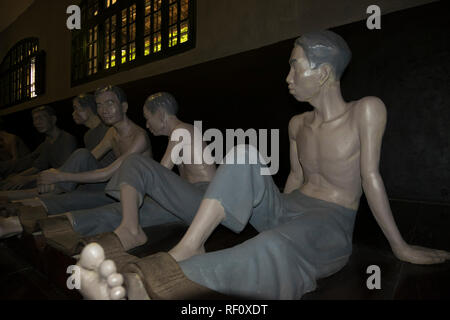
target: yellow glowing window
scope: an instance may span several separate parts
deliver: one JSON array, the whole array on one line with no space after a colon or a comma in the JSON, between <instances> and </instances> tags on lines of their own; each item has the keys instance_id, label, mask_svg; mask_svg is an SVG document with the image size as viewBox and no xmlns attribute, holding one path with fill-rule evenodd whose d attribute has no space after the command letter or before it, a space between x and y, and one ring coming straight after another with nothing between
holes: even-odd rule
<instances>
[{"instance_id":1,"label":"yellow glowing window","mask_svg":"<svg viewBox=\"0 0 450 320\"><path fill-rule=\"evenodd\" d=\"M108 8L113 5L118 1L116 0L106 0L106 8Z\"/></svg>"},{"instance_id":2,"label":"yellow glowing window","mask_svg":"<svg viewBox=\"0 0 450 320\"><path fill-rule=\"evenodd\" d=\"M190 49L193 42L193 21L195 13L195 0L81 0L81 4L83 20L83 29L73 33L72 50L72 81L83 82L101 70L107 70L112 73L112 69L118 71L130 62L135 61L139 64L146 61L152 61L142 58L154 56L158 60L176 52ZM18 58L23 59L19 54ZM18 87L18 91L23 90Z\"/></svg>"},{"instance_id":3,"label":"yellow glowing window","mask_svg":"<svg viewBox=\"0 0 450 320\"><path fill-rule=\"evenodd\" d=\"M0 107L12 105L23 102L36 97L41 93L40 85L44 80L41 73L40 77L39 75L42 71L42 58L38 51L38 38L28 38L19 42L13 47L8 52L1 62L0 67L1 72L0 75Z\"/></svg>"},{"instance_id":4,"label":"yellow glowing window","mask_svg":"<svg viewBox=\"0 0 450 320\"><path fill-rule=\"evenodd\" d=\"M183 0L179 1L173 0L169 0L169 41L168 45L171 47L187 42L189 39L189 0Z\"/></svg>"}]
</instances>

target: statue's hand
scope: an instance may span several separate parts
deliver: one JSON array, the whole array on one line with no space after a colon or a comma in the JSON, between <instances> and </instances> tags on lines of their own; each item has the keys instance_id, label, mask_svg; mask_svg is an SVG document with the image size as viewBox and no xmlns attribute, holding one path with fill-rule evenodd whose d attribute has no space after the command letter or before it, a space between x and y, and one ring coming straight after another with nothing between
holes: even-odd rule
<instances>
[{"instance_id":1,"label":"statue's hand","mask_svg":"<svg viewBox=\"0 0 450 320\"><path fill-rule=\"evenodd\" d=\"M415 264L435 264L445 262L446 260L450 260L450 252L422 247L418 246L407 245L399 248L392 247L393 252L397 258L403 261L408 262Z\"/></svg>"},{"instance_id":2,"label":"statue's hand","mask_svg":"<svg viewBox=\"0 0 450 320\"><path fill-rule=\"evenodd\" d=\"M56 169L51 169L43 171L38 175L37 184L40 185L49 185L59 182L59 176L60 172Z\"/></svg>"}]
</instances>

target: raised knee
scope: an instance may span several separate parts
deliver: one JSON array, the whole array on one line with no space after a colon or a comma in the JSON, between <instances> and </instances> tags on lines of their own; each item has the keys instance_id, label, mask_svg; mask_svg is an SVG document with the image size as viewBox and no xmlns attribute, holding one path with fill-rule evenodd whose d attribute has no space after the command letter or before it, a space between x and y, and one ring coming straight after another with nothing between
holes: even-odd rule
<instances>
[{"instance_id":1,"label":"raised knee","mask_svg":"<svg viewBox=\"0 0 450 320\"><path fill-rule=\"evenodd\" d=\"M257 236L266 249L270 251L284 251L283 249L284 247L285 249L288 244L288 240L278 232L274 230L269 230L261 233Z\"/></svg>"},{"instance_id":2,"label":"raised knee","mask_svg":"<svg viewBox=\"0 0 450 320\"><path fill-rule=\"evenodd\" d=\"M127 156L124 160L122 167L134 167L141 164L143 161L142 155L134 153Z\"/></svg>"},{"instance_id":3,"label":"raised knee","mask_svg":"<svg viewBox=\"0 0 450 320\"><path fill-rule=\"evenodd\" d=\"M122 165L124 167L140 168L144 166L145 167L153 166L153 165L157 164L157 162L150 158L142 155L140 154L135 153L127 156Z\"/></svg>"},{"instance_id":4,"label":"raised knee","mask_svg":"<svg viewBox=\"0 0 450 320\"><path fill-rule=\"evenodd\" d=\"M246 144L241 144L234 147L227 153L224 163L229 164L255 164L259 163L259 153L256 147L252 145Z\"/></svg>"}]
</instances>

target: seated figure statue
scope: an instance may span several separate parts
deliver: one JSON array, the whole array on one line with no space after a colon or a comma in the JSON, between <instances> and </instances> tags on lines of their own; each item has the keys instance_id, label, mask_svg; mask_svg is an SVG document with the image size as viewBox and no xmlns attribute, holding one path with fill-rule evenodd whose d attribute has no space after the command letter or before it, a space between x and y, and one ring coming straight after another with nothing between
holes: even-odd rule
<instances>
[{"instance_id":1,"label":"seated figure statue","mask_svg":"<svg viewBox=\"0 0 450 320\"><path fill-rule=\"evenodd\" d=\"M76 148L77 144L75 137L56 126L57 118L53 109L48 106L42 106L32 110L33 124L37 131L46 135L44 142L39 145L37 149L30 154L16 160L8 170L11 173L17 172L4 180L1 186L2 190L15 190L33 187L36 185L37 174L42 171L50 168L59 167L65 162ZM7 192L1 192L1 197L8 197L13 193Z\"/></svg>"},{"instance_id":2,"label":"seated figure statue","mask_svg":"<svg viewBox=\"0 0 450 320\"><path fill-rule=\"evenodd\" d=\"M419 264L440 263L450 258L449 252L410 245L404 241L395 223L379 170L380 151L386 123L386 109L382 101L374 96L346 103L341 95L340 78L351 58L351 52L343 39L332 31L310 32L296 40L289 62L290 70L287 80L290 94L297 100L309 102L315 110L294 116L289 124L291 170L282 195L271 178L260 174L261 164L231 164L227 161L218 169L205 194L192 223L182 239L169 253L161 253L140 259L123 253L104 255L102 247L93 243L84 248L78 263L81 269L81 293L88 299L123 299L128 292L128 298L176 299L206 297L218 293L236 297L272 299L297 299L316 288L316 279L331 275L345 266L352 252L352 239L355 217L363 191L376 220L387 239L396 257L403 261ZM204 243L220 223L236 232L242 231L248 222L260 232L257 236L237 246L214 252L204 253ZM239 157L245 158L258 151L253 147L240 145L234 150ZM124 163L123 170L131 169ZM123 189L122 202L127 191Z\"/></svg>"},{"instance_id":3,"label":"seated figure statue","mask_svg":"<svg viewBox=\"0 0 450 320\"><path fill-rule=\"evenodd\" d=\"M14 162L30 153L29 148L25 144L21 138L17 136L6 131L4 122L2 118L0 118L0 179L3 178L5 173L7 174L11 167L13 167Z\"/></svg>"},{"instance_id":4,"label":"seated figure statue","mask_svg":"<svg viewBox=\"0 0 450 320\"><path fill-rule=\"evenodd\" d=\"M194 156L202 157L202 151L207 145L203 142L202 149L190 139L184 139L178 143L173 135L180 129L193 136L195 130L193 125L183 122L177 117L178 103L172 95L164 92L151 95L146 101L143 108L143 112L147 122L147 128L156 136L169 136L169 142L160 164L150 158L137 154L130 155L124 162L128 169L117 171L106 187L106 192L112 196L123 201L90 209L73 211L63 214L66 218L60 215L52 216L40 221L40 226L49 245L53 246L70 255L79 253L81 236L85 237L114 231L113 243L117 243L122 250L129 250L146 242L148 238L141 228L175 222L180 222L190 225L209 183L213 179L216 169L215 164L194 164ZM181 163L177 165L180 175L175 174L172 170L175 165L172 155L175 146L191 150L191 161L187 163ZM98 241L110 241L111 235L104 236ZM63 236L60 232L65 228L69 229Z\"/></svg>"},{"instance_id":5,"label":"seated figure statue","mask_svg":"<svg viewBox=\"0 0 450 320\"><path fill-rule=\"evenodd\" d=\"M88 131L84 134L83 139L84 145L87 150L92 151L103 139L110 127L103 122L98 115L97 110L97 106L94 95L90 94L81 94L73 99L73 111L72 116L75 123L87 127ZM111 151L99 160L102 167L105 167L112 163L115 159L114 153Z\"/></svg>"},{"instance_id":6,"label":"seated figure statue","mask_svg":"<svg viewBox=\"0 0 450 320\"><path fill-rule=\"evenodd\" d=\"M76 124L85 126L90 129L85 133L83 138L84 144L87 150L91 151L101 142L109 128L100 119L97 114L97 108L94 95L88 94L81 94L73 99L73 111L72 115L73 119ZM39 199L32 199L39 195L39 189L37 188L22 190L15 192L11 192L5 193L10 200L20 200L27 199L21 202L28 205L39 205L41 204ZM115 156L111 151L100 160L101 167L105 167L110 164L115 160ZM67 162L70 162L70 157L60 169L60 170L65 171ZM51 188L54 189L54 184Z\"/></svg>"},{"instance_id":7,"label":"seated figure statue","mask_svg":"<svg viewBox=\"0 0 450 320\"><path fill-rule=\"evenodd\" d=\"M91 152L87 149L80 149L73 153L60 169L50 169L40 173L37 180L40 193L57 190L58 194L39 195L39 200L26 202L27 206L18 211L18 216L0 219L0 237L10 236L21 233L24 229L28 232L33 232L37 227L37 221L44 218L49 214L64 213L73 210L92 208L115 202L104 194L104 187L113 174L120 166L125 158L130 154L137 153L150 158L152 154L150 141L144 129L138 126L128 118L126 114L128 107L125 93L118 87L106 86L98 89L95 93L98 113L105 124L110 127L99 144ZM112 150L116 159L105 168L100 161L98 161ZM83 185L78 188L79 183Z\"/></svg>"}]
</instances>

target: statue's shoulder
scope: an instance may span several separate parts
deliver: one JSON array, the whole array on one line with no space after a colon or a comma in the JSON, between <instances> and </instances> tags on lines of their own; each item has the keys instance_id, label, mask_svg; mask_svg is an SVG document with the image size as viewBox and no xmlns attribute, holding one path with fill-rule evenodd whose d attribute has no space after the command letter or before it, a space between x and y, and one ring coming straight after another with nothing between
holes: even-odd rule
<instances>
[{"instance_id":1,"label":"statue's shoulder","mask_svg":"<svg viewBox=\"0 0 450 320\"><path fill-rule=\"evenodd\" d=\"M385 124L387 115L386 106L380 98L373 96L368 96L356 101L353 106L354 110L353 111L359 123L367 125L375 122L381 125Z\"/></svg>"},{"instance_id":2,"label":"statue's shoulder","mask_svg":"<svg viewBox=\"0 0 450 320\"><path fill-rule=\"evenodd\" d=\"M305 112L294 116L290 119L289 124L288 131L289 129L289 136L293 138L296 136L298 131L301 126L303 126L304 120L306 118L310 116L311 116L312 112L311 111L309 112Z\"/></svg>"},{"instance_id":3,"label":"statue's shoulder","mask_svg":"<svg viewBox=\"0 0 450 320\"><path fill-rule=\"evenodd\" d=\"M106 132L104 137L109 140L112 139L116 138L118 137L118 133L115 127L111 126Z\"/></svg>"},{"instance_id":4,"label":"statue's shoulder","mask_svg":"<svg viewBox=\"0 0 450 320\"><path fill-rule=\"evenodd\" d=\"M189 123L181 122L176 126L176 129L185 129L191 132L194 132L194 128L195 128L193 124Z\"/></svg>"}]
</instances>

